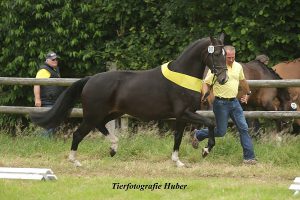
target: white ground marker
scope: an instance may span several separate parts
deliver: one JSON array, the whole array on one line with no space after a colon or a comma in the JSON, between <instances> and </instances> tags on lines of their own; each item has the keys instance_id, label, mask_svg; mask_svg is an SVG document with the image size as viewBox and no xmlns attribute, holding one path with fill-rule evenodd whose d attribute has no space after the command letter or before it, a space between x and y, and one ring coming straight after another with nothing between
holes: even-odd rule
<instances>
[{"instance_id":1,"label":"white ground marker","mask_svg":"<svg viewBox=\"0 0 300 200\"><path fill-rule=\"evenodd\" d=\"M300 193L300 177L296 177L293 183L294 184L291 184L289 188L290 190L294 190L295 191L294 195L296 195Z\"/></svg>"},{"instance_id":2,"label":"white ground marker","mask_svg":"<svg viewBox=\"0 0 300 200\"><path fill-rule=\"evenodd\" d=\"M56 176L51 169L41 168L20 168L4 167L0 167L0 179L16 179L35 180L57 180L57 178Z\"/></svg>"}]
</instances>

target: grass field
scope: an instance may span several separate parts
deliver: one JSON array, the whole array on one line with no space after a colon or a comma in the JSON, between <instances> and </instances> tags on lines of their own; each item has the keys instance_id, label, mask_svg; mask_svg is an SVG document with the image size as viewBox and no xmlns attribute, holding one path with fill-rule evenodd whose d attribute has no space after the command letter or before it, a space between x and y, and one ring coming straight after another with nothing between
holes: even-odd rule
<instances>
[{"instance_id":1,"label":"grass field","mask_svg":"<svg viewBox=\"0 0 300 200\"><path fill-rule=\"evenodd\" d=\"M71 139L64 141L61 137L51 140L35 136L27 136L12 138L4 133L0 133L0 166L11 167L28 167L51 168L58 177L57 181L5 180L0 180L0 199L65 199L114 199L118 200L127 199L221 199L226 200L243 199L247 200L300 199L300 195L296 196L288 188L296 176L300 176L300 137L284 136L280 144L271 136L267 136L254 144L259 163L254 166L246 166L242 164L242 153L239 140L229 133L223 138L217 139L217 146L207 159L201 159L200 150L193 150L190 144L188 134L184 138L181 146L180 159L190 167L186 168L177 168L170 158L173 144L173 138L170 133L164 137L160 137L152 131L147 131L143 133L132 136L125 134L120 135L119 151L115 157L111 158L108 152L110 144L104 137L93 134L82 142L79 147L78 158L82 163L84 167L77 168L67 161ZM168 188L164 185L173 185L175 189ZM140 187L148 187L143 191ZM176 187L181 184L182 189ZM127 185L131 186L126 190Z\"/></svg>"}]
</instances>

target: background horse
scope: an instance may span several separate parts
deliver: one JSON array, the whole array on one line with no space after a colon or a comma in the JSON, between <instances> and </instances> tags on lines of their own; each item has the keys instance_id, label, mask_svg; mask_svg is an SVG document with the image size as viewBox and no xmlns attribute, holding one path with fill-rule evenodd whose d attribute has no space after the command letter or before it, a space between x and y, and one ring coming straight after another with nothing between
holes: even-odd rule
<instances>
[{"instance_id":1,"label":"background horse","mask_svg":"<svg viewBox=\"0 0 300 200\"><path fill-rule=\"evenodd\" d=\"M283 79L300 79L300 58L299 58L292 61L287 61L279 63L272 67ZM289 90L291 97L292 101L296 103L297 105L297 111L300 111L300 106L299 108L300 102L300 87L292 87L287 89ZM297 119L293 122L295 122L293 125L293 131L299 133L300 131L300 119Z\"/></svg>"},{"instance_id":2,"label":"background horse","mask_svg":"<svg viewBox=\"0 0 300 200\"><path fill-rule=\"evenodd\" d=\"M249 99L248 104L243 104L244 110L256 110L261 109L259 110L274 111L288 111L292 108L290 107L291 103L290 94L286 88L250 88L252 93ZM243 67L244 72L246 80L280 80L281 78L275 71L268 67L260 60L254 60L247 63L241 63ZM277 131L280 131L282 128L281 121L276 119ZM238 95L239 99L245 92L240 90ZM256 132L258 131L258 127L254 127L254 131ZM258 119L254 120L254 122L257 126Z\"/></svg>"},{"instance_id":3,"label":"background horse","mask_svg":"<svg viewBox=\"0 0 300 200\"><path fill-rule=\"evenodd\" d=\"M202 78L204 71L206 65L217 75L217 80L220 84L224 84L228 79L223 46L224 35L222 34L218 40L211 37L198 40L193 43L175 60L168 64L144 71L117 71L100 73L93 76L84 78L74 83L60 95L54 106L49 111L42 113L31 113L30 116L33 122L45 128L56 127L68 116L75 103L75 100L81 96L83 113L83 120L81 124L74 133L69 158L76 166L81 166L80 162L76 158L76 154L79 144L82 140L92 129L96 128L102 133L109 138L112 144L110 152L111 156L115 155L118 145L118 138L107 130L104 124L125 114L146 120L154 120L170 118L176 118L176 128L174 136L174 144L172 156L172 160L176 162L177 166L185 166L179 159L178 153L182 138L184 128L187 122L198 123L203 123L210 127L214 124L213 120L200 116L194 112L200 109L199 101L201 97L200 91L202 86L200 78ZM211 149L214 144L213 134L210 134L208 148Z\"/></svg>"}]
</instances>

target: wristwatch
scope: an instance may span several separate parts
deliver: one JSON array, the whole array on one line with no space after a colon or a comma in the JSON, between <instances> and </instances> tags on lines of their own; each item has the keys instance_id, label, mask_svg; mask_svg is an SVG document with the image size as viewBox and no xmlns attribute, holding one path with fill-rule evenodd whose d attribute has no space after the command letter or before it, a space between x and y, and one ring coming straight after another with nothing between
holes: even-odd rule
<instances>
[{"instance_id":1,"label":"wristwatch","mask_svg":"<svg viewBox=\"0 0 300 200\"><path fill-rule=\"evenodd\" d=\"M250 90L246 95L250 96L252 93Z\"/></svg>"}]
</instances>

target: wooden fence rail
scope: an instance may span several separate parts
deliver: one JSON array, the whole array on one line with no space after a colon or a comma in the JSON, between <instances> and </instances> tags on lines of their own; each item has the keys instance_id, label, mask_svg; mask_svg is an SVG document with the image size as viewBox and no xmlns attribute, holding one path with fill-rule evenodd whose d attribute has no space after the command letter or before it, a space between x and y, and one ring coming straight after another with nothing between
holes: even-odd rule
<instances>
[{"instance_id":1,"label":"wooden fence rail","mask_svg":"<svg viewBox=\"0 0 300 200\"><path fill-rule=\"evenodd\" d=\"M300 118L300 112L292 111L244 111L246 118L268 118L272 119L291 118ZM30 113L31 112L41 112L49 110L51 108L43 107L38 108L36 107L30 107L10 106L0 106L0 113L9 114L21 114L25 115ZM70 117L82 117L82 109L80 108L73 108ZM211 111L197 111L198 114L202 116L213 118L214 116L213 112ZM126 115L123 117L130 117L132 116Z\"/></svg>"},{"instance_id":2,"label":"wooden fence rail","mask_svg":"<svg viewBox=\"0 0 300 200\"><path fill-rule=\"evenodd\" d=\"M58 78L46 79L26 78L4 77L0 77L0 85L52 85L65 86L69 86L73 83L80 79L72 78ZM300 118L300 112L292 111L244 111L246 118L269 118L273 119L286 118ZM300 87L300 80L296 79L292 79L286 80L248 80L249 85L252 87L276 87L280 88L287 87ZM7 106L0 106L0 113L15 114L27 114L34 111L44 111L50 109L48 108L25 107ZM71 113L71 117L82 117L82 109L78 108L74 108ZM198 111L197 113L204 116L209 117L214 117L212 111Z\"/></svg>"},{"instance_id":3,"label":"wooden fence rail","mask_svg":"<svg viewBox=\"0 0 300 200\"><path fill-rule=\"evenodd\" d=\"M74 78L58 78L46 79L26 78L5 77L0 77L0 85L52 85L65 86L69 86L73 83L80 79ZM286 79L282 80L249 80L247 81L251 87L275 87L279 88L290 87L300 87L300 80L298 79Z\"/></svg>"},{"instance_id":4,"label":"wooden fence rail","mask_svg":"<svg viewBox=\"0 0 300 200\"><path fill-rule=\"evenodd\" d=\"M58 78L44 79L28 78L24 78L6 77L0 77L0 85L50 85L65 86L69 86L76 81L80 79L72 78Z\"/></svg>"}]
</instances>

